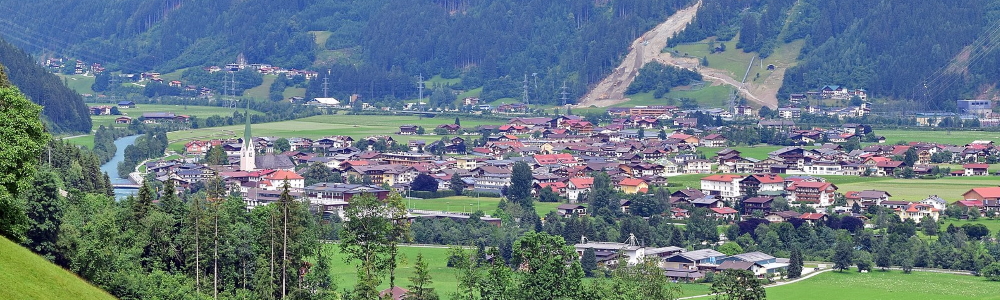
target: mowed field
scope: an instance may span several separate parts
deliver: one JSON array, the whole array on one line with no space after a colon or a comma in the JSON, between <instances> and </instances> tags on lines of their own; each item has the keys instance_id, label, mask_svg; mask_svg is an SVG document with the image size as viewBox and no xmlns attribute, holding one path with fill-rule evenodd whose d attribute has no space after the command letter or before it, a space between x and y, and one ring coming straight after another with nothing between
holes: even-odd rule
<instances>
[{"instance_id":1,"label":"mowed field","mask_svg":"<svg viewBox=\"0 0 1000 300\"><path fill-rule=\"evenodd\" d=\"M144 104L137 104L136 108L124 109L119 109L124 116L129 116L135 119L141 117L143 113L158 112L167 112L182 115L193 116L202 119L217 115L222 116L231 116L235 110L230 108L210 106L174 105ZM114 119L121 116L113 115L103 115L99 116L91 116L93 126L91 130L95 130L101 126L127 126L123 124L114 124ZM86 135L66 140L72 143L90 148L93 148L93 135ZM112 105L115 103L87 103L88 106ZM256 111L252 111L253 114L261 114ZM243 112L243 108L237 111Z\"/></svg>"},{"instance_id":2,"label":"mowed field","mask_svg":"<svg viewBox=\"0 0 1000 300\"><path fill-rule=\"evenodd\" d=\"M893 144L899 141L914 142L912 141L929 142L933 142L958 145L965 145L975 140L991 140L996 142L1000 142L1000 132L966 131L928 130L930 129L918 130L882 130L875 128L875 134L885 136L887 144Z\"/></svg>"},{"instance_id":3,"label":"mowed field","mask_svg":"<svg viewBox=\"0 0 1000 300\"><path fill-rule=\"evenodd\" d=\"M991 282L981 277L923 272L916 272L905 274L899 271L860 273L856 271L837 272L830 271L796 283L766 289L768 299L773 300L811 299L815 300L836 299L910 300L921 299L949 300L954 299L1000 299L1000 282Z\"/></svg>"},{"instance_id":4,"label":"mowed field","mask_svg":"<svg viewBox=\"0 0 1000 300\"><path fill-rule=\"evenodd\" d=\"M457 290L457 282L455 269L447 267L448 251L444 246L425 247L405 246L400 248L400 254L403 259L396 271L396 286L406 287L409 283L409 278L413 275L414 269L413 265L418 254L423 254L424 258L428 265L429 273L433 281L431 285L442 299L451 299L450 294ZM326 244L324 248L324 255L330 259L332 274L339 290L352 289L357 282L356 261L348 263L343 259L347 256L340 252L339 246L335 244ZM680 284L682 296L702 295L709 293L709 286L704 284ZM384 276L380 290L389 287L388 276ZM587 284L592 280L585 278L583 284Z\"/></svg>"},{"instance_id":5,"label":"mowed field","mask_svg":"<svg viewBox=\"0 0 1000 300\"><path fill-rule=\"evenodd\" d=\"M399 141L405 142L412 139L421 139L429 141L440 139L440 136L430 135L421 136L396 134L399 126L409 124L423 126L427 133L431 133L436 126L443 124L450 124L454 122L454 118L441 117L437 118L422 118L415 116L382 116L360 115L321 115L296 120L270 123L253 124L253 136L296 137L317 138L334 135L344 135L351 136L357 139L373 135L388 135ZM242 135L244 124L231 126L208 128L172 132L167 135L171 142L170 149L180 150L184 143L191 140L200 139L231 138L238 135ZM462 127L474 127L480 125L501 125L504 121L490 121L469 119L460 119Z\"/></svg>"},{"instance_id":6,"label":"mowed field","mask_svg":"<svg viewBox=\"0 0 1000 300\"><path fill-rule=\"evenodd\" d=\"M473 212L481 210L488 215L492 215L497 209L501 198L485 197L463 196L454 196L452 197L429 199L405 199L408 209L458 212ZM535 202L535 207L536 211L539 216L544 216L550 212L555 211L558 206L563 203L555 202Z\"/></svg>"},{"instance_id":7,"label":"mowed field","mask_svg":"<svg viewBox=\"0 0 1000 300\"><path fill-rule=\"evenodd\" d=\"M113 296L71 273L3 237L0 237L0 285L0 299L115 299Z\"/></svg>"}]
</instances>

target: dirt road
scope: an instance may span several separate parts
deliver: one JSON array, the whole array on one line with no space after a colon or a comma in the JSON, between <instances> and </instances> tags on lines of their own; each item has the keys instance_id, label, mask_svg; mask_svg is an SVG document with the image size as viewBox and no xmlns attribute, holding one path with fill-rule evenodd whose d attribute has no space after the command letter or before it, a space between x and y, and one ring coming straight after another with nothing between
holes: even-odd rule
<instances>
[{"instance_id":1,"label":"dirt road","mask_svg":"<svg viewBox=\"0 0 1000 300\"><path fill-rule=\"evenodd\" d=\"M587 107L594 105L600 107L605 107L628 100L624 94L628 86L633 82L638 71L642 66L658 58L661 54L662 49L666 47L667 39L684 29L692 20L701 4L700 0L695 4L676 13L662 23L632 42L629 53L620 65L608 76L600 82L581 99L578 106Z\"/></svg>"}]
</instances>

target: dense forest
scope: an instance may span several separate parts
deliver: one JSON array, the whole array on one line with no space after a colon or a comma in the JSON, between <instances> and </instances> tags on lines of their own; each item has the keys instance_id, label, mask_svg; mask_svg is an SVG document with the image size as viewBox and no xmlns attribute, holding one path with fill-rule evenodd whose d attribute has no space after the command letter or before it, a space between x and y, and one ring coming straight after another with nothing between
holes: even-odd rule
<instances>
[{"instance_id":1,"label":"dense forest","mask_svg":"<svg viewBox=\"0 0 1000 300\"><path fill-rule=\"evenodd\" d=\"M954 98L995 98L1000 74L994 67L1000 60L1000 52L996 51L1000 23L996 22L1000 0L964 0L956 2L901 2L897 1L819 0L765 0L751 1L729 0L706 0L697 14L694 22L670 42L670 46L712 38L723 41L738 38L736 47L748 52L757 52L765 58L783 43L804 39L805 45L799 57L800 63L787 71L778 98L786 99L789 94L814 90L825 85L844 85L850 88L864 88L876 97L892 99L915 100L917 105L906 105L907 109L949 110L954 108Z\"/></svg>"},{"instance_id":2,"label":"dense forest","mask_svg":"<svg viewBox=\"0 0 1000 300\"><path fill-rule=\"evenodd\" d=\"M508 90L520 90L525 75L531 76L532 103L555 103L565 82L573 95L581 95L589 84L601 79L617 64L630 42L677 10L694 2L689 0L540 1L486 0L350 0L346 1L320 0L283 1L129 0L110 2L91 0L66 2L47 0L25 4L0 0L0 6L6 14L0 21L4 36L33 52L70 56L104 64L113 70L132 72L151 70L167 72L182 68L231 62L242 52L251 63L267 63L288 68L312 68L329 74L332 96L340 98L356 93L370 99L414 97L416 74L464 79L457 90L472 89L496 80L493 88L505 90L487 95L506 96ZM309 96L322 95L320 84L313 82Z\"/></svg>"},{"instance_id":3,"label":"dense forest","mask_svg":"<svg viewBox=\"0 0 1000 300\"><path fill-rule=\"evenodd\" d=\"M91 128L91 122L88 109L80 95L66 87L60 79L37 64L29 54L0 39L0 63L7 67L5 71L9 74L9 80L30 100L42 106L44 119L48 130L55 133L72 132L89 132Z\"/></svg>"}]
</instances>

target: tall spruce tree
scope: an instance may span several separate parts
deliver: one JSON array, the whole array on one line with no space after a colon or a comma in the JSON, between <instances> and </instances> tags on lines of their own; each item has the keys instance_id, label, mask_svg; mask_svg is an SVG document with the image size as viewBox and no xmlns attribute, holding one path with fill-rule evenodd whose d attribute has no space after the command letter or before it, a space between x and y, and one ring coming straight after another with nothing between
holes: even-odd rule
<instances>
[{"instance_id":1,"label":"tall spruce tree","mask_svg":"<svg viewBox=\"0 0 1000 300\"><path fill-rule=\"evenodd\" d=\"M414 263L414 271L413 276L409 278L410 284L408 287L409 291L406 295L405 300L436 300L439 298L437 294L431 286L433 282L429 271L427 263L424 259L423 254L419 252Z\"/></svg>"},{"instance_id":2,"label":"tall spruce tree","mask_svg":"<svg viewBox=\"0 0 1000 300\"><path fill-rule=\"evenodd\" d=\"M511 184L507 191L507 196L510 201L518 204L525 208L533 207L533 203L531 196L532 180L533 180L531 168L523 161L514 164L511 176Z\"/></svg>"},{"instance_id":3,"label":"tall spruce tree","mask_svg":"<svg viewBox=\"0 0 1000 300\"><path fill-rule=\"evenodd\" d=\"M803 259L801 250L797 247L792 249L789 261L789 265L787 269L787 277L791 279L800 277L803 269Z\"/></svg>"}]
</instances>

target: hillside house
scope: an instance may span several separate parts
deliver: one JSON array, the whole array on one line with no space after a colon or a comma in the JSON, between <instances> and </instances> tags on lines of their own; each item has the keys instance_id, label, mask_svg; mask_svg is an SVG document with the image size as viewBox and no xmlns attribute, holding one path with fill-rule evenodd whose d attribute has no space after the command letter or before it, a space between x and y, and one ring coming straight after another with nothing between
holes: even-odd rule
<instances>
[{"instance_id":1,"label":"hillside house","mask_svg":"<svg viewBox=\"0 0 1000 300\"><path fill-rule=\"evenodd\" d=\"M574 216L585 216L587 212L586 211L586 207L582 205L576 204L561 204L556 208L556 212L560 215L567 218Z\"/></svg>"},{"instance_id":2,"label":"hillside house","mask_svg":"<svg viewBox=\"0 0 1000 300\"><path fill-rule=\"evenodd\" d=\"M707 147L720 148L726 146L728 141L725 137L720 134L711 134L702 138L700 142L702 146Z\"/></svg>"},{"instance_id":3,"label":"hillside house","mask_svg":"<svg viewBox=\"0 0 1000 300\"><path fill-rule=\"evenodd\" d=\"M631 194L644 193L648 192L649 184L645 181L641 179L635 178L623 178L618 184L619 189L626 194Z\"/></svg>"},{"instance_id":4,"label":"hillside house","mask_svg":"<svg viewBox=\"0 0 1000 300\"><path fill-rule=\"evenodd\" d=\"M788 199L790 203L803 203L811 206L823 208L832 205L834 200L837 189L836 185L828 182L813 182L800 181L792 183L786 190L789 194Z\"/></svg>"},{"instance_id":5,"label":"hillside house","mask_svg":"<svg viewBox=\"0 0 1000 300\"><path fill-rule=\"evenodd\" d=\"M866 190L862 191L850 191L844 194L847 201L847 206L851 206L855 203L862 207L867 207L873 205L881 205L883 201L888 201L891 196L888 192L876 190Z\"/></svg>"},{"instance_id":6,"label":"hillside house","mask_svg":"<svg viewBox=\"0 0 1000 300\"><path fill-rule=\"evenodd\" d=\"M567 197L570 201L574 203L580 199L580 194L590 193L594 181L594 177L580 177L576 178L572 178L568 181L567 186Z\"/></svg>"}]
</instances>

